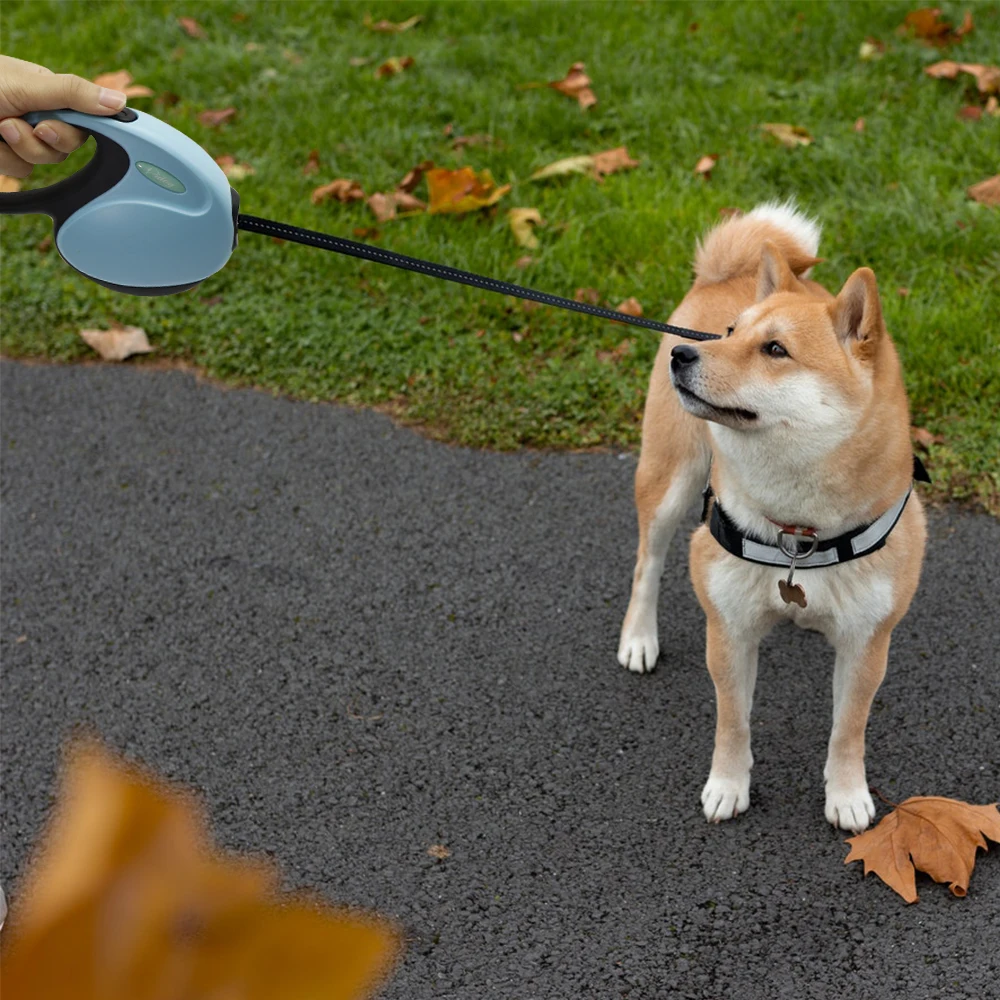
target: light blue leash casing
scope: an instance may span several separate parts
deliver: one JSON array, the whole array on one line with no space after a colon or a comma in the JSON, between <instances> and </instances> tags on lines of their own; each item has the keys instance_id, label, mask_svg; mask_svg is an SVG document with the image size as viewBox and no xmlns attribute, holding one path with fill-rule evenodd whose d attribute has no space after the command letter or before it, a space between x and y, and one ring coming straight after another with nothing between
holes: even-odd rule
<instances>
[{"instance_id":1,"label":"light blue leash casing","mask_svg":"<svg viewBox=\"0 0 1000 1000\"><path fill-rule=\"evenodd\" d=\"M54 242L63 259L82 275L117 291L141 295L169 294L191 288L224 267L236 246L239 197L220 167L204 149L177 129L150 115L127 108L113 116L97 116L66 109L23 114L22 119L33 125L45 119L58 119L93 134L98 147L92 159L77 173L49 187L0 195L0 214L45 213L54 219Z\"/></svg>"}]
</instances>

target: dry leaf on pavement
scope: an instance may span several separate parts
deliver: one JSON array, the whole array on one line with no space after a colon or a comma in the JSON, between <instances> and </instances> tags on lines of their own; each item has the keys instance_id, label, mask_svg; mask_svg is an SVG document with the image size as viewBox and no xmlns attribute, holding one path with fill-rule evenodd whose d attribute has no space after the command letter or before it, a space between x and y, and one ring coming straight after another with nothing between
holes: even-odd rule
<instances>
[{"instance_id":1,"label":"dry leaf on pavement","mask_svg":"<svg viewBox=\"0 0 1000 1000\"><path fill-rule=\"evenodd\" d=\"M354 180L341 178L315 188L311 194L312 204L317 205L324 201L332 199L342 203L347 203L365 199L360 183Z\"/></svg>"},{"instance_id":2,"label":"dry leaf on pavement","mask_svg":"<svg viewBox=\"0 0 1000 1000\"><path fill-rule=\"evenodd\" d=\"M188 17L178 17L177 20L182 29L192 38L201 38L205 37L205 31L195 19Z\"/></svg>"},{"instance_id":3,"label":"dry leaf on pavement","mask_svg":"<svg viewBox=\"0 0 1000 1000\"><path fill-rule=\"evenodd\" d=\"M447 858L451 855L451 851L446 846L438 844L439 845L433 845L427 849L427 854L440 860Z\"/></svg>"},{"instance_id":4,"label":"dry leaf on pavement","mask_svg":"<svg viewBox=\"0 0 1000 1000\"><path fill-rule=\"evenodd\" d=\"M237 163L231 155L227 154L215 158L215 162L219 165L229 180L239 181L255 173L254 169L251 165L244 163Z\"/></svg>"},{"instance_id":5,"label":"dry leaf on pavement","mask_svg":"<svg viewBox=\"0 0 1000 1000\"><path fill-rule=\"evenodd\" d=\"M810 145L814 139L804 127L792 125L787 123L766 123L758 126L764 131L775 137L783 145L790 148L800 145Z\"/></svg>"},{"instance_id":6,"label":"dry leaf on pavement","mask_svg":"<svg viewBox=\"0 0 1000 1000\"><path fill-rule=\"evenodd\" d=\"M414 58L409 56L399 57L394 56L385 61L376 68L374 75L376 79L380 79L393 76L412 66L415 62Z\"/></svg>"},{"instance_id":7,"label":"dry leaf on pavement","mask_svg":"<svg viewBox=\"0 0 1000 1000\"><path fill-rule=\"evenodd\" d=\"M457 170L438 168L426 171L429 194L429 212L433 214L448 213L464 213L492 205L510 191L512 185L497 186L489 170L482 170L478 174L470 167L463 167Z\"/></svg>"},{"instance_id":8,"label":"dry leaf on pavement","mask_svg":"<svg viewBox=\"0 0 1000 1000\"><path fill-rule=\"evenodd\" d=\"M139 327L115 325L111 330L81 329L79 333L83 340L105 360L117 362L122 361L133 355L151 353L154 349L149 342L145 331Z\"/></svg>"},{"instance_id":9,"label":"dry leaf on pavement","mask_svg":"<svg viewBox=\"0 0 1000 1000\"><path fill-rule=\"evenodd\" d=\"M983 204L994 206L1000 205L1000 175L995 175L968 188L967 193L972 199Z\"/></svg>"},{"instance_id":10,"label":"dry leaf on pavement","mask_svg":"<svg viewBox=\"0 0 1000 1000\"><path fill-rule=\"evenodd\" d=\"M565 79L549 82L547 86L569 97L576 99L583 110L596 104L597 99L591 88L591 81L584 71L585 67L584 62L576 62L570 68Z\"/></svg>"},{"instance_id":11,"label":"dry leaf on pavement","mask_svg":"<svg viewBox=\"0 0 1000 1000\"><path fill-rule=\"evenodd\" d=\"M133 85L133 76L127 71L123 69L114 72L101 74L94 78L92 82L102 87L123 92L127 98L145 97L154 96L154 91L144 85Z\"/></svg>"},{"instance_id":12,"label":"dry leaf on pavement","mask_svg":"<svg viewBox=\"0 0 1000 1000\"><path fill-rule=\"evenodd\" d=\"M539 245L539 241L533 230L535 225L544 225L544 221L541 216L539 210L535 208L515 208L508 211L508 219L516 241L520 246L530 249L536 249Z\"/></svg>"},{"instance_id":13,"label":"dry leaf on pavement","mask_svg":"<svg viewBox=\"0 0 1000 1000\"><path fill-rule=\"evenodd\" d=\"M73 997L77 1000L100 1000L111 996L142 1000L166 997L321 997L339 1000L367 996L386 975L399 949L399 932L387 922L325 905L315 898L280 891L279 870L269 862L221 851L212 840L203 810L194 796L118 759L96 743L77 743L68 757L54 814L12 907L4 933L3 982L5 1000L33 1000L40 997Z\"/></svg>"},{"instance_id":14,"label":"dry leaf on pavement","mask_svg":"<svg viewBox=\"0 0 1000 1000\"><path fill-rule=\"evenodd\" d=\"M197 115L198 121L203 125L209 127L217 127L233 118L237 110L233 107L215 110L205 110Z\"/></svg>"},{"instance_id":15,"label":"dry leaf on pavement","mask_svg":"<svg viewBox=\"0 0 1000 1000\"><path fill-rule=\"evenodd\" d=\"M373 31L385 33L400 33L408 30L423 20L423 16L419 15L413 16L402 22L396 23L384 19L374 22L369 14L366 13L363 19L363 25Z\"/></svg>"},{"instance_id":16,"label":"dry leaf on pavement","mask_svg":"<svg viewBox=\"0 0 1000 1000\"><path fill-rule=\"evenodd\" d=\"M845 841L852 846L845 863L863 860L865 876L872 870L908 903L916 902L915 868L925 872L938 882L948 882L952 893L959 898L966 895L978 848L987 849L986 838L1000 843L1000 815L995 804L975 806L958 800L939 797L912 797L897 806L876 827Z\"/></svg>"}]
</instances>

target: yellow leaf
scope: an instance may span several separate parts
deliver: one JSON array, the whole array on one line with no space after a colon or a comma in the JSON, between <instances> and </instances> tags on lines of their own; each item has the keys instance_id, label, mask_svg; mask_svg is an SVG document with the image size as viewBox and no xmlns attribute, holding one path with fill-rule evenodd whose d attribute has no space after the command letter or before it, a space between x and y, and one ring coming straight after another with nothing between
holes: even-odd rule
<instances>
[{"instance_id":1,"label":"yellow leaf","mask_svg":"<svg viewBox=\"0 0 1000 1000\"><path fill-rule=\"evenodd\" d=\"M562 159L554 162L536 171L529 179L533 181L546 179L551 177L562 176L573 173L594 174L594 164L592 155L582 155Z\"/></svg>"},{"instance_id":2,"label":"yellow leaf","mask_svg":"<svg viewBox=\"0 0 1000 1000\"><path fill-rule=\"evenodd\" d=\"M516 241L520 246L530 249L535 249L539 246L539 242L533 230L534 225L544 225L544 221L541 216L539 210L535 208L515 208L508 211L508 219Z\"/></svg>"},{"instance_id":3,"label":"yellow leaf","mask_svg":"<svg viewBox=\"0 0 1000 1000\"><path fill-rule=\"evenodd\" d=\"M489 170L483 170L478 174L470 167L463 167L457 170L436 168L426 172L430 197L429 212L433 214L450 213L465 213L494 204L512 188L509 184L498 187Z\"/></svg>"},{"instance_id":4,"label":"yellow leaf","mask_svg":"<svg viewBox=\"0 0 1000 1000\"><path fill-rule=\"evenodd\" d=\"M792 148L798 145L808 145L813 142L813 138L805 128L784 123L767 123L758 126L763 130L773 136L785 146Z\"/></svg>"},{"instance_id":5,"label":"yellow leaf","mask_svg":"<svg viewBox=\"0 0 1000 1000\"><path fill-rule=\"evenodd\" d=\"M576 173L588 174L598 180L608 174L638 166L639 161L633 159L628 155L626 147L622 146L601 153L570 157L552 163L536 171L529 179L533 181Z\"/></svg>"},{"instance_id":6,"label":"yellow leaf","mask_svg":"<svg viewBox=\"0 0 1000 1000\"><path fill-rule=\"evenodd\" d=\"M79 332L84 341L105 360L118 362L137 354L151 353L155 349L150 345L145 330L134 326L120 326L110 330L82 329Z\"/></svg>"}]
</instances>

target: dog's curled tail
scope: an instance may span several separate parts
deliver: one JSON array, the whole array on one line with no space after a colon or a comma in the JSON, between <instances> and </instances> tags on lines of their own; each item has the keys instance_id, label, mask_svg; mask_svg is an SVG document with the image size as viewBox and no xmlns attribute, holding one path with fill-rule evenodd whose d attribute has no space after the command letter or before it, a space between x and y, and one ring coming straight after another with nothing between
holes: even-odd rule
<instances>
[{"instance_id":1,"label":"dog's curled tail","mask_svg":"<svg viewBox=\"0 0 1000 1000\"><path fill-rule=\"evenodd\" d=\"M792 199L782 203L772 201L760 204L746 214L731 218L715 227L698 243L694 263L696 278L703 283L717 283L739 276L756 274L764 243L770 240L780 248L794 273L804 278L816 262L821 230L819 223L801 212Z\"/></svg>"}]
</instances>

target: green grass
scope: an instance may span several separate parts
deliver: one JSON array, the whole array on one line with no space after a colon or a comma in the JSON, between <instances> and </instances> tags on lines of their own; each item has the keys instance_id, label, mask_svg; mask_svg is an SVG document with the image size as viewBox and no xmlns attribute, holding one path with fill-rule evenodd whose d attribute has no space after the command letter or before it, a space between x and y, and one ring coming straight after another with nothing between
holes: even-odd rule
<instances>
[{"instance_id":1,"label":"green grass","mask_svg":"<svg viewBox=\"0 0 1000 1000\"><path fill-rule=\"evenodd\" d=\"M85 76L126 67L139 83L182 97L172 108L144 98L131 102L173 123L215 155L229 153L257 170L238 185L245 211L343 235L374 222L365 204L312 206L310 189L336 177L354 177L369 192L391 189L411 166L428 157L441 166L487 167L513 190L491 214L412 217L383 225L380 246L566 294L590 285L612 306L634 294L650 316L665 318L688 287L694 239L719 218L718 209L794 194L825 226L817 277L835 290L857 265L871 265L879 278L887 321L903 356L916 424L944 437L929 458L938 494L1000 512L996 457L1000 452L1000 211L970 202L964 189L1000 170L1000 117L960 122L955 112L974 97L973 83L934 81L921 71L938 58L990 63L1000 51L1000 4L944 4L944 15L957 24L971 6L976 30L944 53L896 36L896 29L916 3L379 3L6 3L1 8L4 52ZM6 355L72 360L88 355L75 331L114 320L144 326L162 356L182 359L225 381L258 385L304 398L388 407L399 416L449 440L493 448L635 446L657 335L547 309L525 312L518 302L244 233L228 267L189 293L154 300L120 296L85 280L37 244L50 229L47 218L3 219L2 348ZM625 145L642 165L598 184L584 177L533 185L528 175L553 159ZM504 210L535 205L547 221L533 265L521 272ZM586 112L553 90L517 90L523 82L559 79L576 59L585 61L600 103ZM789 150L767 139L756 126L769 120L804 125L817 139L812 146ZM350 67L350 57L382 58L414 55L416 66L390 80L374 80L373 65ZM421 12L425 21L401 36L372 33L361 24L364 12L398 21ZM450 122L455 135L489 133L498 143L456 153L441 130ZM234 122L215 130L197 124L197 112L232 104L240 110ZM862 63L857 48L867 35L889 44L884 59ZM32 184L48 183L80 165L79 153L63 166L36 169ZM722 156L708 183L691 172L705 152ZM175 23L180 14L197 18L208 37L190 40ZM322 173L305 178L300 171L312 147L320 150ZM598 358L627 338L633 349L619 361ZM296 65L281 54L286 48L303 57Z\"/></svg>"}]
</instances>

